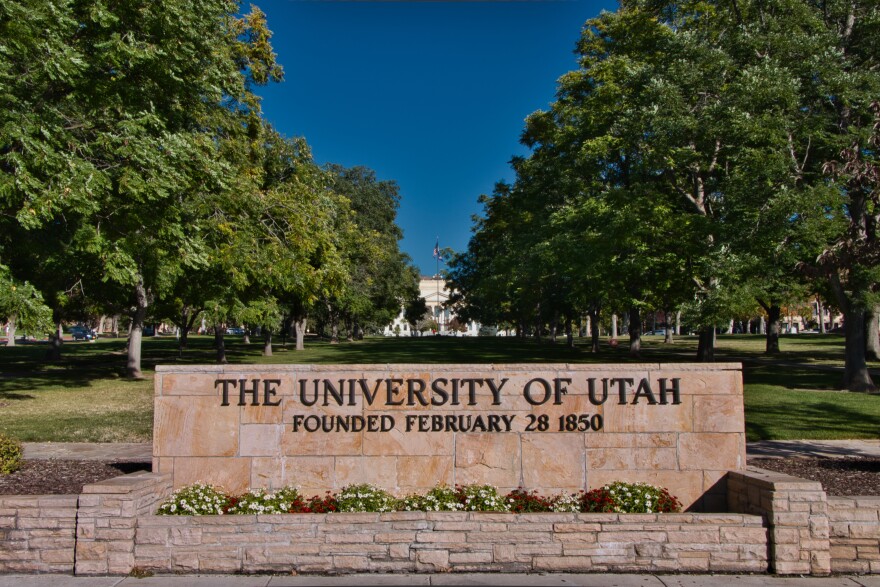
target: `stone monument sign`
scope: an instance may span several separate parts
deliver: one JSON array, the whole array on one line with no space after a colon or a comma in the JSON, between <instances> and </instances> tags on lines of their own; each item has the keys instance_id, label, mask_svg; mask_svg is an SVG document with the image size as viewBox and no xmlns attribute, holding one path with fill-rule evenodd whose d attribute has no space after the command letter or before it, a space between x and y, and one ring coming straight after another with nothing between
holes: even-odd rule
<instances>
[{"instance_id":1,"label":"stone monument sign","mask_svg":"<svg viewBox=\"0 0 880 587\"><path fill-rule=\"evenodd\" d=\"M504 492L520 487L548 494L594 488L615 480L642 481L665 486L689 508L723 508L725 472L746 467L741 368L740 364L639 364L617 365L542 364L453 365L439 364L329 365L158 366L155 379L154 472L171 473L176 488L199 480L219 484L232 491L295 484L306 494L321 493L355 483L373 483L398 495L426 491L437 484L491 483Z\"/></svg>"}]
</instances>

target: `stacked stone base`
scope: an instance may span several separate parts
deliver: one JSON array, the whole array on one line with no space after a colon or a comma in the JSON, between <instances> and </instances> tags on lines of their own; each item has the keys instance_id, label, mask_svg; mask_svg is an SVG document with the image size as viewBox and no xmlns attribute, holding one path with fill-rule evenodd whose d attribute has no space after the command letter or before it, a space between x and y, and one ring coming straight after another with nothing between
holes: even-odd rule
<instances>
[{"instance_id":1,"label":"stacked stone base","mask_svg":"<svg viewBox=\"0 0 880 587\"><path fill-rule=\"evenodd\" d=\"M880 495L869 497L828 497L828 512L830 525L831 565L834 572L847 573L867 573L880 574Z\"/></svg>"},{"instance_id":2,"label":"stacked stone base","mask_svg":"<svg viewBox=\"0 0 880 587\"><path fill-rule=\"evenodd\" d=\"M767 570L766 532L759 517L733 514L620 515L612 514L525 514L396 512L381 514L302 514L187 518L155 517L139 519L133 555L137 567L159 573L194 572L268 572L329 573L366 572L451 572L601 571L630 572L707 571L759 572Z\"/></svg>"},{"instance_id":3,"label":"stacked stone base","mask_svg":"<svg viewBox=\"0 0 880 587\"><path fill-rule=\"evenodd\" d=\"M74 569L74 556L76 541L76 520L78 496L73 495L17 496L0 496L0 572L45 573L72 573Z\"/></svg>"},{"instance_id":4,"label":"stacked stone base","mask_svg":"<svg viewBox=\"0 0 880 587\"><path fill-rule=\"evenodd\" d=\"M0 498L0 573L73 573L81 575L125 575L137 570L159 573L233 573L476 572L766 572L823 575L832 572L880 573L880 497L827 499L816 483L755 469L727 475L731 513L635 514L525 514L396 512L383 514L295 514L256 516L165 517L152 515L159 503L171 492L171 476L146 473L128 475L85 487L81 496L20 496Z\"/></svg>"}]
</instances>

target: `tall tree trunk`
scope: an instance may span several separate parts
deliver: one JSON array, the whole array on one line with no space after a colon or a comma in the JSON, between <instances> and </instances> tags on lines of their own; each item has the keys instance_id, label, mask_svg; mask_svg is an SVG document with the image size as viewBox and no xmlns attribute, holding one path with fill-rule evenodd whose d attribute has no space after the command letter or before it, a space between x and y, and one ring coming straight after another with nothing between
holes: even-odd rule
<instances>
[{"instance_id":1,"label":"tall tree trunk","mask_svg":"<svg viewBox=\"0 0 880 587\"><path fill-rule=\"evenodd\" d=\"M819 324L819 332L822 334L826 334L825 314L825 310L821 298L817 297L817 305Z\"/></svg>"},{"instance_id":2,"label":"tall tree trunk","mask_svg":"<svg viewBox=\"0 0 880 587\"><path fill-rule=\"evenodd\" d=\"M701 328L699 339L697 354L697 362L714 362L714 356L716 335L714 326Z\"/></svg>"},{"instance_id":3,"label":"tall tree trunk","mask_svg":"<svg viewBox=\"0 0 880 587\"><path fill-rule=\"evenodd\" d=\"M113 316L112 321L111 329L113 333L114 338L119 338L119 320L120 316L118 314Z\"/></svg>"},{"instance_id":4,"label":"tall tree trunk","mask_svg":"<svg viewBox=\"0 0 880 587\"><path fill-rule=\"evenodd\" d=\"M62 330L60 321L56 323L56 327L49 338L49 347L46 353L46 359L50 361L56 361L61 359L61 347L63 343Z\"/></svg>"},{"instance_id":5,"label":"tall tree trunk","mask_svg":"<svg viewBox=\"0 0 880 587\"><path fill-rule=\"evenodd\" d=\"M250 336L250 327L246 325L244 332L243 339L243 343L248 345L251 343Z\"/></svg>"},{"instance_id":6,"label":"tall tree trunk","mask_svg":"<svg viewBox=\"0 0 880 587\"><path fill-rule=\"evenodd\" d=\"M877 389L872 380L867 367L866 354L866 331L865 331L867 312L864 308L851 304L844 316L845 346L845 362L843 387L849 391L864 392L873 392Z\"/></svg>"},{"instance_id":7,"label":"tall tree trunk","mask_svg":"<svg viewBox=\"0 0 880 587\"><path fill-rule=\"evenodd\" d=\"M611 331L610 338L615 341L618 337L618 318L616 313L613 313L611 319Z\"/></svg>"},{"instance_id":8,"label":"tall tree trunk","mask_svg":"<svg viewBox=\"0 0 880 587\"><path fill-rule=\"evenodd\" d=\"M629 315L629 331L630 341L629 354L631 357L638 358L640 357L641 344L641 321L639 309L634 306L630 308Z\"/></svg>"},{"instance_id":9,"label":"tall tree trunk","mask_svg":"<svg viewBox=\"0 0 880 587\"><path fill-rule=\"evenodd\" d=\"M550 330L550 342L555 345L557 341L558 325L558 317L555 313L551 319Z\"/></svg>"},{"instance_id":10,"label":"tall tree trunk","mask_svg":"<svg viewBox=\"0 0 880 587\"><path fill-rule=\"evenodd\" d=\"M295 350L299 351L304 349L304 338L306 330L307 322L307 317L305 316L294 318L294 325L295 329L296 341Z\"/></svg>"},{"instance_id":11,"label":"tall tree trunk","mask_svg":"<svg viewBox=\"0 0 880 587\"><path fill-rule=\"evenodd\" d=\"M591 343L590 353L596 353L600 352L599 335L600 337L599 328L599 312L598 308L593 310L590 310L589 319Z\"/></svg>"},{"instance_id":12,"label":"tall tree trunk","mask_svg":"<svg viewBox=\"0 0 880 587\"><path fill-rule=\"evenodd\" d=\"M8 318L7 325L7 339L6 346L11 347L15 347L15 336L16 330L17 314L11 314Z\"/></svg>"},{"instance_id":13,"label":"tall tree trunk","mask_svg":"<svg viewBox=\"0 0 880 587\"><path fill-rule=\"evenodd\" d=\"M759 328L759 334L764 335L766 334L766 322L763 316L760 316L759 319L760 319Z\"/></svg>"},{"instance_id":14,"label":"tall tree trunk","mask_svg":"<svg viewBox=\"0 0 880 587\"><path fill-rule=\"evenodd\" d=\"M179 355L182 356L183 351L188 348L188 336L190 321L190 311L187 307L181 310L180 321L178 324L179 331L178 342L178 347Z\"/></svg>"},{"instance_id":15,"label":"tall tree trunk","mask_svg":"<svg viewBox=\"0 0 880 587\"><path fill-rule=\"evenodd\" d=\"M360 326L359 321L355 320L353 324L353 336L354 340L362 340L363 336Z\"/></svg>"},{"instance_id":16,"label":"tall tree trunk","mask_svg":"<svg viewBox=\"0 0 880 587\"><path fill-rule=\"evenodd\" d=\"M272 331L268 328L264 328L263 332L264 334L264 341L263 356L272 356Z\"/></svg>"},{"instance_id":17,"label":"tall tree trunk","mask_svg":"<svg viewBox=\"0 0 880 587\"><path fill-rule=\"evenodd\" d=\"M214 328L214 344L216 352L216 364L227 364L228 362L225 345L225 335L226 323L217 323Z\"/></svg>"},{"instance_id":18,"label":"tall tree trunk","mask_svg":"<svg viewBox=\"0 0 880 587\"><path fill-rule=\"evenodd\" d=\"M143 278L139 277L138 281L135 287L135 298L136 304L134 313L132 317L131 328L128 342L127 365L127 376L134 379L143 379L143 375L141 367L143 327L148 305L148 297L146 289L143 282Z\"/></svg>"},{"instance_id":19,"label":"tall tree trunk","mask_svg":"<svg viewBox=\"0 0 880 587\"><path fill-rule=\"evenodd\" d=\"M681 335L681 312L679 309L676 313L675 333L676 337Z\"/></svg>"},{"instance_id":20,"label":"tall tree trunk","mask_svg":"<svg viewBox=\"0 0 880 587\"><path fill-rule=\"evenodd\" d=\"M765 354L776 354L780 353L779 339L781 330L781 309L779 305L774 304L767 307L768 318L766 330L766 343Z\"/></svg>"},{"instance_id":21,"label":"tall tree trunk","mask_svg":"<svg viewBox=\"0 0 880 587\"><path fill-rule=\"evenodd\" d=\"M572 327L572 321L567 317L565 317L565 327L566 341L568 348L574 348L574 339Z\"/></svg>"},{"instance_id":22,"label":"tall tree trunk","mask_svg":"<svg viewBox=\"0 0 880 587\"><path fill-rule=\"evenodd\" d=\"M540 303L538 303L536 307L535 325L535 329L534 336L537 342L541 343L541 332L542 324L540 308Z\"/></svg>"},{"instance_id":23,"label":"tall tree trunk","mask_svg":"<svg viewBox=\"0 0 880 587\"><path fill-rule=\"evenodd\" d=\"M870 360L880 360L880 306L874 306L867 316L866 323L866 358Z\"/></svg>"},{"instance_id":24,"label":"tall tree trunk","mask_svg":"<svg viewBox=\"0 0 880 587\"><path fill-rule=\"evenodd\" d=\"M664 340L664 344L674 344L673 333L673 329L669 323L668 316L669 318L669 314L668 310L664 309L663 311L666 325L665 330Z\"/></svg>"}]
</instances>

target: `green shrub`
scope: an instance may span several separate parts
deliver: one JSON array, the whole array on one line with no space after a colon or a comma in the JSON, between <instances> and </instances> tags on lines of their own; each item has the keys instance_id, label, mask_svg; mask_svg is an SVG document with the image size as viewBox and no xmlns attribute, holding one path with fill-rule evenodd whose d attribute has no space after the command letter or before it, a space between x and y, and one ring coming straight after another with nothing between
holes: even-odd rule
<instances>
[{"instance_id":1,"label":"green shrub","mask_svg":"<svg viewBox=\"0 0 880 587\"><path fill-rule=\"evenodd\" d=\"M411 496L403 500L407 507L399 508L419 511L458 511L463 509L464 507L456 490L444 484L439 484L434 487L424 496Z\"/></svg>"},{"instance_id":2,"label":"green shrub","mask_svg":"<svg viewBox=\"0 0 880 587\"><path fill-rule=\"evenodd\" d=\"M510 511L510 505L503 497L498 494L497 489L491 485L467 485L463 486L456 486L456 493L465 511L485 511L506 512Z\"/></svg>"},{"instance_id":3,"label":"green shrub","mask_svg":"<svg viewBox=\"0 0 880 587\"><path fill-rule=\"evenodd\" d=\"M344 487L336 497L338 511L343 512L388 512L396 510L397 501L389 492L370 484L358 484Z\"/></svg>"},{"instance_id":4,"label":"green shrub","mask_svg":"<svg viewBox=\"0 0 880 587\"><path fill-rule=\"evenodd\" d=\"M0 474L9 474L15 472L21 467L22 461L22 446L20 442L1 433L0 434Z\"/></svg>"},{"instance_id":5,"label":"green shrub","mask_svg":"<svg viewBox=\"0 0 880 587\"><path fill-rule=\"evenodd\" d=\"M225 494L222 489L202 483L197 483L181 488L175 492L163 503L158 507L157 515L188 515L192 516L207 515L216 515L223 514L230 505L231 501L230 497Z\"/></svg>"},{"instance_id":6,"label":"green shrub","mask_svg":"<svg viewBox=\"0 0 880 587\"><path fill-rule=\"evenodd\" d=\"M677 512L681 509L681 503L664 488L644 483L627 483L618 481L590 491L583 494L581 502L583 512L638 513L654 513Z\"/></svg>"},{"instance_id":7,"label":"green shrub","mask_svg":"<svg viewBox=\"0 0 880 587\"><path fill-rule=\"evenodd\" d=\"M576 493L572 494L561 493L550 498L551 506L551 511L558 513L575 513L581 511L581 495Z\"/></svg>"},{"instance_id":8,"label":"green shrub","mask_svg":"<svg viewBox=\"0 0 880 587\"><path fill-rule=\"evenodd\" d=\"M251 490L244 494L231 499L225 513L232 514L270 514L287 513L300 507L303 501L299 491L291 485L275 491L268 491L261 489Z\"/></svg>"}]
</instances>

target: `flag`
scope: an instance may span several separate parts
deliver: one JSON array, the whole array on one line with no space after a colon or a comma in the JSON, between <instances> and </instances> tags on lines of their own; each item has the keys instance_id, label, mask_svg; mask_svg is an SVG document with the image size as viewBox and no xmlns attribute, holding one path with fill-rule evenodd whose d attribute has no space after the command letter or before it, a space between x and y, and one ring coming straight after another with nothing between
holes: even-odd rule
<instances>
[{"instance_id":1,"label":"flag","mask_svg":"<svg viewBox=\"0 0 880 587\"><path fill-rule=\"evenodd\" d=\"M433 256L434 258L439 260L440 259L439 238L438 236L437 242L433 251Z\"/></svg>"}]
</instances>

